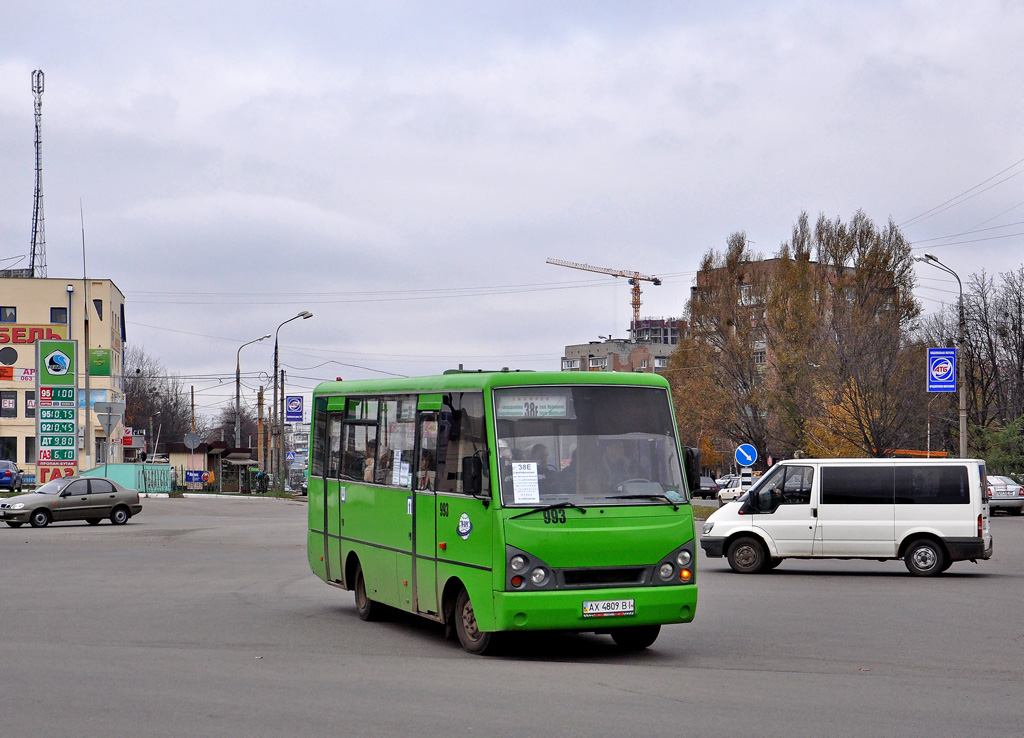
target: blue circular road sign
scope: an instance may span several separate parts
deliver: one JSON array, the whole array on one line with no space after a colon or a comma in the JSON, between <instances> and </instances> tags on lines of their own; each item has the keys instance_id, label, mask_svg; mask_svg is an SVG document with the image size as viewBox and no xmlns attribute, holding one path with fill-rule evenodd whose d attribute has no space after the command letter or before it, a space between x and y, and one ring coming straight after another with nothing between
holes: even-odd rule
<instances>
[{"instance_id":1,"label":"blue circular road sign","mask_svg":"<svg viewBox=\"0 0 1024 738\"><path fill-rule=\"evenodd\" d=\"M742 444L735 450L735 458L738 464L744 467L753 465L756 461L758 457L758 452L752 444Z\"/></svg>"}]
</instances>

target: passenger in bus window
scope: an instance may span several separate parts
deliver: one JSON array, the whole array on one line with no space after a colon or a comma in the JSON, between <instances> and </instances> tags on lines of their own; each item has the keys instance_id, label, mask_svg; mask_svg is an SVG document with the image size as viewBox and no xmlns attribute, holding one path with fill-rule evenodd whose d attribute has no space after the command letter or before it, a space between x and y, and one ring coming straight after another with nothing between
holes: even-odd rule
<instances>
[{"instance_id":1,"label":"passenger in bus window","mask_svg":"<svg viewBox=\"0 0 1024 738\"><path fill-rule=\"evenodd\" d=\"M376 441L371 439L367 441L367 454L364 464L363 477L363 481L368 482L373 482L374 476L375 457L376 451Z\"/></svg>"}]
</instances>

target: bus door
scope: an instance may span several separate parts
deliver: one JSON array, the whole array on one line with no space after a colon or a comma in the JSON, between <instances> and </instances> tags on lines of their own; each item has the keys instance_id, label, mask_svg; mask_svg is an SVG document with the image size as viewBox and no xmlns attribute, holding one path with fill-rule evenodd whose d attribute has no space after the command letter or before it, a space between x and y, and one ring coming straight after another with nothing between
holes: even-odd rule
<instances>
[{"instance_id":1,"label":"bus door","mask_svg":"<svg viewBox=\"0 0 1024 738\"><path fill-rule=\"evenodd\" d=\"M437 506L436 487L436 468L438 429L438 411L441 405L441 395L421 395L418 404L416 462L413 485L414 506L413 515L413 572L415 611L419 613L438 613L438 597L436 579L437 557L436 513Z\"/></svg>"},{"instance_id":2,"label":"bus door","mask_svg":"<svg viewBox=\"0 0 1024 738\"><path fill-rule=\"evenodd\" d=\"M326 580L345 584L341 540L343 522L341 512L342 489L345 483L339 480L342 455L342 444L343 398L330 398L328 417L326 442L323 447L326 457L323 461L324 477L324 510L326 561L327 573Z\"/></svg>"}]
</instances>

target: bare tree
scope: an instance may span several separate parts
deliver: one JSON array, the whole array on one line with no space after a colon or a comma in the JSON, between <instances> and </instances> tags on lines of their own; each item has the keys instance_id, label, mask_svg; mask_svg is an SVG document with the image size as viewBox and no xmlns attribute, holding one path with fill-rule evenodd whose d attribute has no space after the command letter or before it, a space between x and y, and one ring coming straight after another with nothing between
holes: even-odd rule
<instances>
[{"instance_id":1,"label":"bare tree","mask_svg":"<svg viewBox=\"0 0 1024 738\"><path fill-rule=\"evenodd\" d=\"M125 425L144 429L159 436L162 448L165 442L176 441L180 442L191 429L191 402L189 394L176 374L169 373L162 363L148 354L142 346L130 345L126 350L124 356ZM148 440L151 453L159 452L152 446L158 441L155 437Z\"/></svg>"}]
</instances>

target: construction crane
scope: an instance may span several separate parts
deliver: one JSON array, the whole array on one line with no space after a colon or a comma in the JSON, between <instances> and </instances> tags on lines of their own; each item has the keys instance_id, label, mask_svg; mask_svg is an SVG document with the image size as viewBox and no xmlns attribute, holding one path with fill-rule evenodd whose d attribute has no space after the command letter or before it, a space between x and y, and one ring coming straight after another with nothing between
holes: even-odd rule
<instances>
[{"instance_id":1,"label":"construction crane","mask_svg":"<svg viewBox=\"0 0 1024 738\"><path fill-rule=\"evenodd\" d=\"M661 280L656 277L629 270L598 267L586 264L556 259L548 258L546 262L554 265L610 275L616 277L627 277L631 288L631 304L633 312L633 320L631 330L631 339L636 342L639 328L641 298L640 281L650 281L656 286L661 285Z\"/></svg>"}]
</instances>

